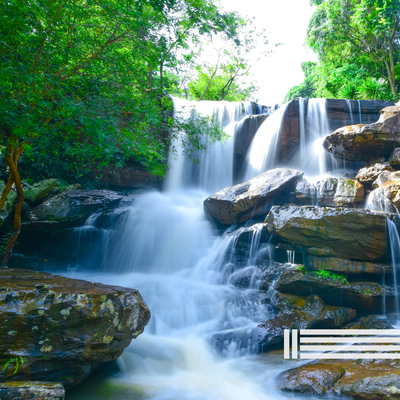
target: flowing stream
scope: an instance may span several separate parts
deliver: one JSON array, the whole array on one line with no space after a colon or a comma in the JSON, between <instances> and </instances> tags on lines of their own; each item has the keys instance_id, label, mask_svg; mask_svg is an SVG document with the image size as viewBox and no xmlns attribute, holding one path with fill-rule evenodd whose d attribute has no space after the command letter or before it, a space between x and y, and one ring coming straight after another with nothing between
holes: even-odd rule
<instances>
[{"instance_id":1,"label":"flowing stream","mask_svg":"<svg viewBox=\"0 0 400 400\"><path fill-rule=\"evenodd\" d=\"M138 289L151 310L152 318L144 333L134 340L118 360L119 370L104 372L72 392L68 398L76 400L141 399L166 400L277 400L298 397L278 391L275 384L277 374L305 362L284 360L281 352L262 354L252 339L254 328L270 316L268 293L259 290L260 268L266 268L274 259L272 246L260 243L262 224L238 228L232 227L222 234L206 218L203 211L203 200L211 194L233 183L233 139L236 124L251 112L251 103L202 102L195 105L196 112L216 116L232 139L225 145L218 143L211 145L207 153L200 155L200 165L193 165L181 154L178 142L173 143L179 151L170 155L170 169L164 190L138 195L133 202L115 210L107 227L94 214L78 232L83 243L96 231L91 253L77 269L66 274L71 277ZM283 105L261 125L249 150L245 175L247 179L276 166L276 151L282 121L287 105ZM307 133L303 123L300 153L309 155L309 174L326 173L325 159L320 154L321 140L328 132L325 104L320 98L308 102ZM175 100L175 115L182 113L191 114L193 107L187 102ZM237 244L243 234L250 235L248 249L237 252ZM294 253L287 256L294 262ZM237 284L244 281L246 285Z\"/></svg>"}]
</instances>

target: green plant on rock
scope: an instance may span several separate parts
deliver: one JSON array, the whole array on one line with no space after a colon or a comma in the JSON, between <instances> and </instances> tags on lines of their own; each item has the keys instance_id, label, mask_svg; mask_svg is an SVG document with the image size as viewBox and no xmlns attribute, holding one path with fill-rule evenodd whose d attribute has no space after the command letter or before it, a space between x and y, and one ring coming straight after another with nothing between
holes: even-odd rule
<instances>
[{"instance_id":1,"label":"green plant on rock","mask_svg":"<svg viewBox=\"0 0 400 400\"><path fill-rule=\"evenodd\" d=\"M3 371L5 371L8 367L10 364L15 363L14 375L15 374L19 371L18 370L20 365L24 363L23 359L21 356L17 356L14 358L10 358L7 362L3 368Z\"/></svg>"},{"instance_id":2,"label":"green plant on rock","mask_svg":"<svg viewBox=\"0 0 400 400\"><path fill-rule=\"evenodd\" d=\"M330 271L326 271L322 269L320 270L315 272L315 276L316 274L319 278L326 279L330 279L335 283L340 281L344 284L348 284L349 283L347 280L345 275L339 275Z\"/></svg>"}]
</instances>

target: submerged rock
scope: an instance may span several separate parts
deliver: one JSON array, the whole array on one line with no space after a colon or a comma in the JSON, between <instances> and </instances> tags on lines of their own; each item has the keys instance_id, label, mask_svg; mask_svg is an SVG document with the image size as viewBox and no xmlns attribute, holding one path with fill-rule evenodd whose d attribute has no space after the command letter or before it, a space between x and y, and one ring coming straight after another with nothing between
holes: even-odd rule
<instances>
[{"instance_id":1,"label":"submerged rock","mask_svg":"<svg viewBox=\"0 0 400 400\"><path fill-rule=\"evenodd\" d=\"M82 225L90 216L102 208L116 206L121 200L124 197L113 191L105 190L85 190L77 189L64 192L56 196L50 198L43 203L31 210L28 214L24 226L23 230L59 230L78 226Z\"/></svg>"},{"instance_id":2,"label":"submerged rock","mask_svg":"<svg viewBox=\"0 0 400 400\"><path fill-rule=\"evenodd\" d=\"M99 367L118 358L133 339L142 333L150 317L150 312L137 290L92 283L29 270L15 270L4 268L0 271L0 365L4 366L9 360L20 356L24 361L20 363L15 374L16 362L11 363L7 368L0 370L0 381L38 380L62 382L67 388L78 384L84 380Z\"/></svg>"},{"instance_id":3,"label":"submerged rock","mask_svg":"<svg viewBox=\"0 0 400 400\"><path fill-rule=\"evenodd\" d=\"M286 206L276 206L272 208L267 217L268 229L271 234L280 236L285 242L302 247L303 251L311 255L360 260L371 260L384 257L386 250L386 216L382 214L368 211L342 208L333 208L309 206L299 206L290 205Z\"/></svg>"},{"instance_id":4,"label":"submerged rock","mask_svg":"<svg viewBox=\"0 0 400 400\"><path fill-rule=\"evenodd\" d=\"M254 339L264 351L282 342L285 329L331 328L340 326L354 319L356 315L356 311L352 308L329 306L325 305L324 301L317 295L313 295L305 298L294 295L276 293L273 300L277 313L275 317L266 321L258 326L254 333L255 337Z\"/></svg>"},{"instance_id":5,"label":"submerged rock","mask_svg":"<svg viewBox=\"0 0 400 400\"><path fill-rule=\"evenodd\" d=\"M359 362L356 360L325 360L321 361L316 361L282 373L278 378L278 386L281 390L314 395L320 395L332 393L337 395L378 400L379 399L391 399L398 398L400 394L400 361L396 360L366 360Z\"/></svg>"},{"instance_id":6,"label":"submerged rock","mask_svg":"<svg viewBox=\"0 0 400 400\"><path fill-rule=\"evenodd\" d=\"M23 400L27 399L40 400L65 400L65 392L62 383L26 381L28 382L20 381L17 382L12 382L0 383L0 398L3 400Z\"/></svg>"},{"instance_id":7,"label":"submerged rock","mask_svg":"<svg viewBox=\"0 0 400 400\"><path fill-rule=\"evenodd\" d=\"M393 269L392 265L374 263L363 261L358 261L334 258L332 257L322 257L308 256L304 258L304 265L305 269L312 271L316 271L320 270L331 271L342 273L357 274L365 273L374 274L382 274L386 273L393 274Z\"/></svg>"},{"instance_id":8,"label":"submerged rock","mask_svg":"<svg viewBox=\"0 0 400 400\"><path fill-rule=\"evenodd\" d=\"M373 188L379 188L380 191L397 209L400 205L400 171L397 172L383 171L375 181L373 184Z\"/></svg>"},{"instance_id":9,"label":"submerged rock","mask_svg":"<svg viewBox=\"0 0 400 400\"><path fill-rule=\"evenodd\" d=\"M396 301L395 288L388 286L383 286L375 282L352 282L348 283L346 279L330 274L323 277L311 272L307 273L291 268L287 268L281 275L276 288L279 292L301 296L316 295L320 296L325 303L329 305L351 307L364 314L370 314L382 312L383 308L383 301L385 301L386 310L392 312L396 310Z\"/></svg>"},{"instance_id":10,"label":"submerged rock","mask_svg":"<svg viewBox=\"0 0 400 400\"><path fill-rule=\"evenodd\" d=\"M372 185L374 181L378 178L381 173L386 170L393 172L394 170L389 163L385 162L386 163L377 163L370 167L368 167L360 169L356 177L356 179L360 182L364 184Z\"/></svg>"},{"instance_id":11,"label":"submerged rock","mask_svg":"<svg viewBox=\"0 0 400 400\"><path fill-rule=\"evenodd\" d=\"M344 178L327 178L315 183L306 182L306 180L298 181L295 188L296 194L296 199L299 204L308 205L333 206L353 206L354 208L355 203L361 203L364 199L364 187L362 184L355 180Z\"/></svg>"},{"instance_id":12,"label":"submerged rock","mask_svg":"<svg viewBox=\"0 0 400 400\"><path fill-rule=\"evenodd\" d=\"M353 161L367 161L372 158L381 157L389 158L394 148L400 145L400 106L392 106L382 109L379 120L375 123L367 125L353 125L344 127L337 130L325 138L323 145L326 150L331 153L333 157Z\"/></svg>"},{"instance_id":13,"label":"submerged rock","mask_svg":"<svg viewBox=\"0 0 400 400\"><path fill-rule=\"evenodd\" d=\"M294 191L294 183L303 177L303 173L299 171L285 168L278 168L265 172L250 180L238 185L226 188L207 198L204 202L204 208L207 214L222 224L227 225L231 225L237 223L242 223L262 215L266 214L273 204L284 202L284 197L289 195L291 191Z\"/></svg>"}]
</instances>

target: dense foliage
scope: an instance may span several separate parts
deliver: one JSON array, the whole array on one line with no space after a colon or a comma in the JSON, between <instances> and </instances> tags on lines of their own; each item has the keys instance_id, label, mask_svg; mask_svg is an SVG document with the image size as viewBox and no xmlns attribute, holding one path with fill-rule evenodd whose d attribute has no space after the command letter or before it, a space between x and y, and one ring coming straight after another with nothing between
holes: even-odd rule
<instances>
[{"instance_id":1,"label":"dense foliage","mask_svg":"<svg viewBox=\"0 0 400 400\"><path fill-rule=\"evenodd\" d=\"M311 4L317 6L310 21L306 41L307 45L317 53L319 60L306 75L304 83L297 87L291 89L287 96L288 99L303 95L305 83L312 88L310 92L313 96L336 98L398 100L400 69L399 59L400 55L400 0L311 0Z\"/></svg>"},{"instance_id":2,"label":"dense foliage","mask_svg":"<svg viewBox=\"0 0 400 400\"><path fill-rule=\"evenodd\" d=\"M67 0L12 0L0 3L0 144L10 172L9 180L0 200L0 210L13 185L18 193L14 225L15 229L6 253L10 252L21 227L21 210L24 196L18 163L21 156L24 160L24 172L36 177L48 176L82 180L111 163L118 166L130 157L154 173L164 175L166 168L166 154L170 137L184 129L188 138L185 147L189 153L207 146L204 135L211 141L223 138L223 131L208 118L198 117L190 121L174 120L172 116L172 103L168 95L177 83L179 72L193 64L196 55L195 46L200 37L221 34L230 39L235 37L244 21L234 13L227 13L218 8L212 0Z\"/></svg>"}]
</instances>

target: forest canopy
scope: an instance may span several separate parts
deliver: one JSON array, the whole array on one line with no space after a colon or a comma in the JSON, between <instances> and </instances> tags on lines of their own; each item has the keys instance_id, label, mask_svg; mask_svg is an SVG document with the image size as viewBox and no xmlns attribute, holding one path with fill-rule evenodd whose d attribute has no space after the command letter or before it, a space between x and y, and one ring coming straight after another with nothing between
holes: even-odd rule
<instances>
[{"instance_id":1,"label":"forest canopy","mask_svg":"<svg viewBox=\"0 0 400 400\"><path fill-rule=\"evenodd\" d=\"M0 147L9 171L8 182L0 200L0 210L4 205L8 194L13 187L18 194L10 252L21 227L21 211L24 195L21 177L36 179L50 177L85 183L101 176L102 169L111 163L116 168L130 159L154 174L165 175L169 142L176 132L186 131L185 149L189 155L207 147L208 143L225 138L223 130L208 117L199 116L185 121L172 118L171 94L181 94L179 87L184 77L194 76L203 43L216 35L237 44L237 60L231 63L236 69L226 67L224 74L237 75L245 66L239 56L241 49L249 44L240 40L240 34L249 22L233 12L225 12L212 0L64 0L9 0L0 4ZM228 87L241 99L239 88L232 83Z\"/></svg>"},{"instance_id":2,"label":"forest canopy","mask_svg":"<svg viewBox=\"0 0 400 400\"><path fill-rule=\"evenodd\" d=\"M305 72L305 80L301 85L291 88L286 97L287 101L299 96L354 99L365 99L398 100L400 72L399 58L400 46L399 38L400 32L400 0L311 0L310 4L315 6L315 10L309 22L306 41L306 45L318 55L318 62L308 66Z\"/></svg>"}]
</instances>

